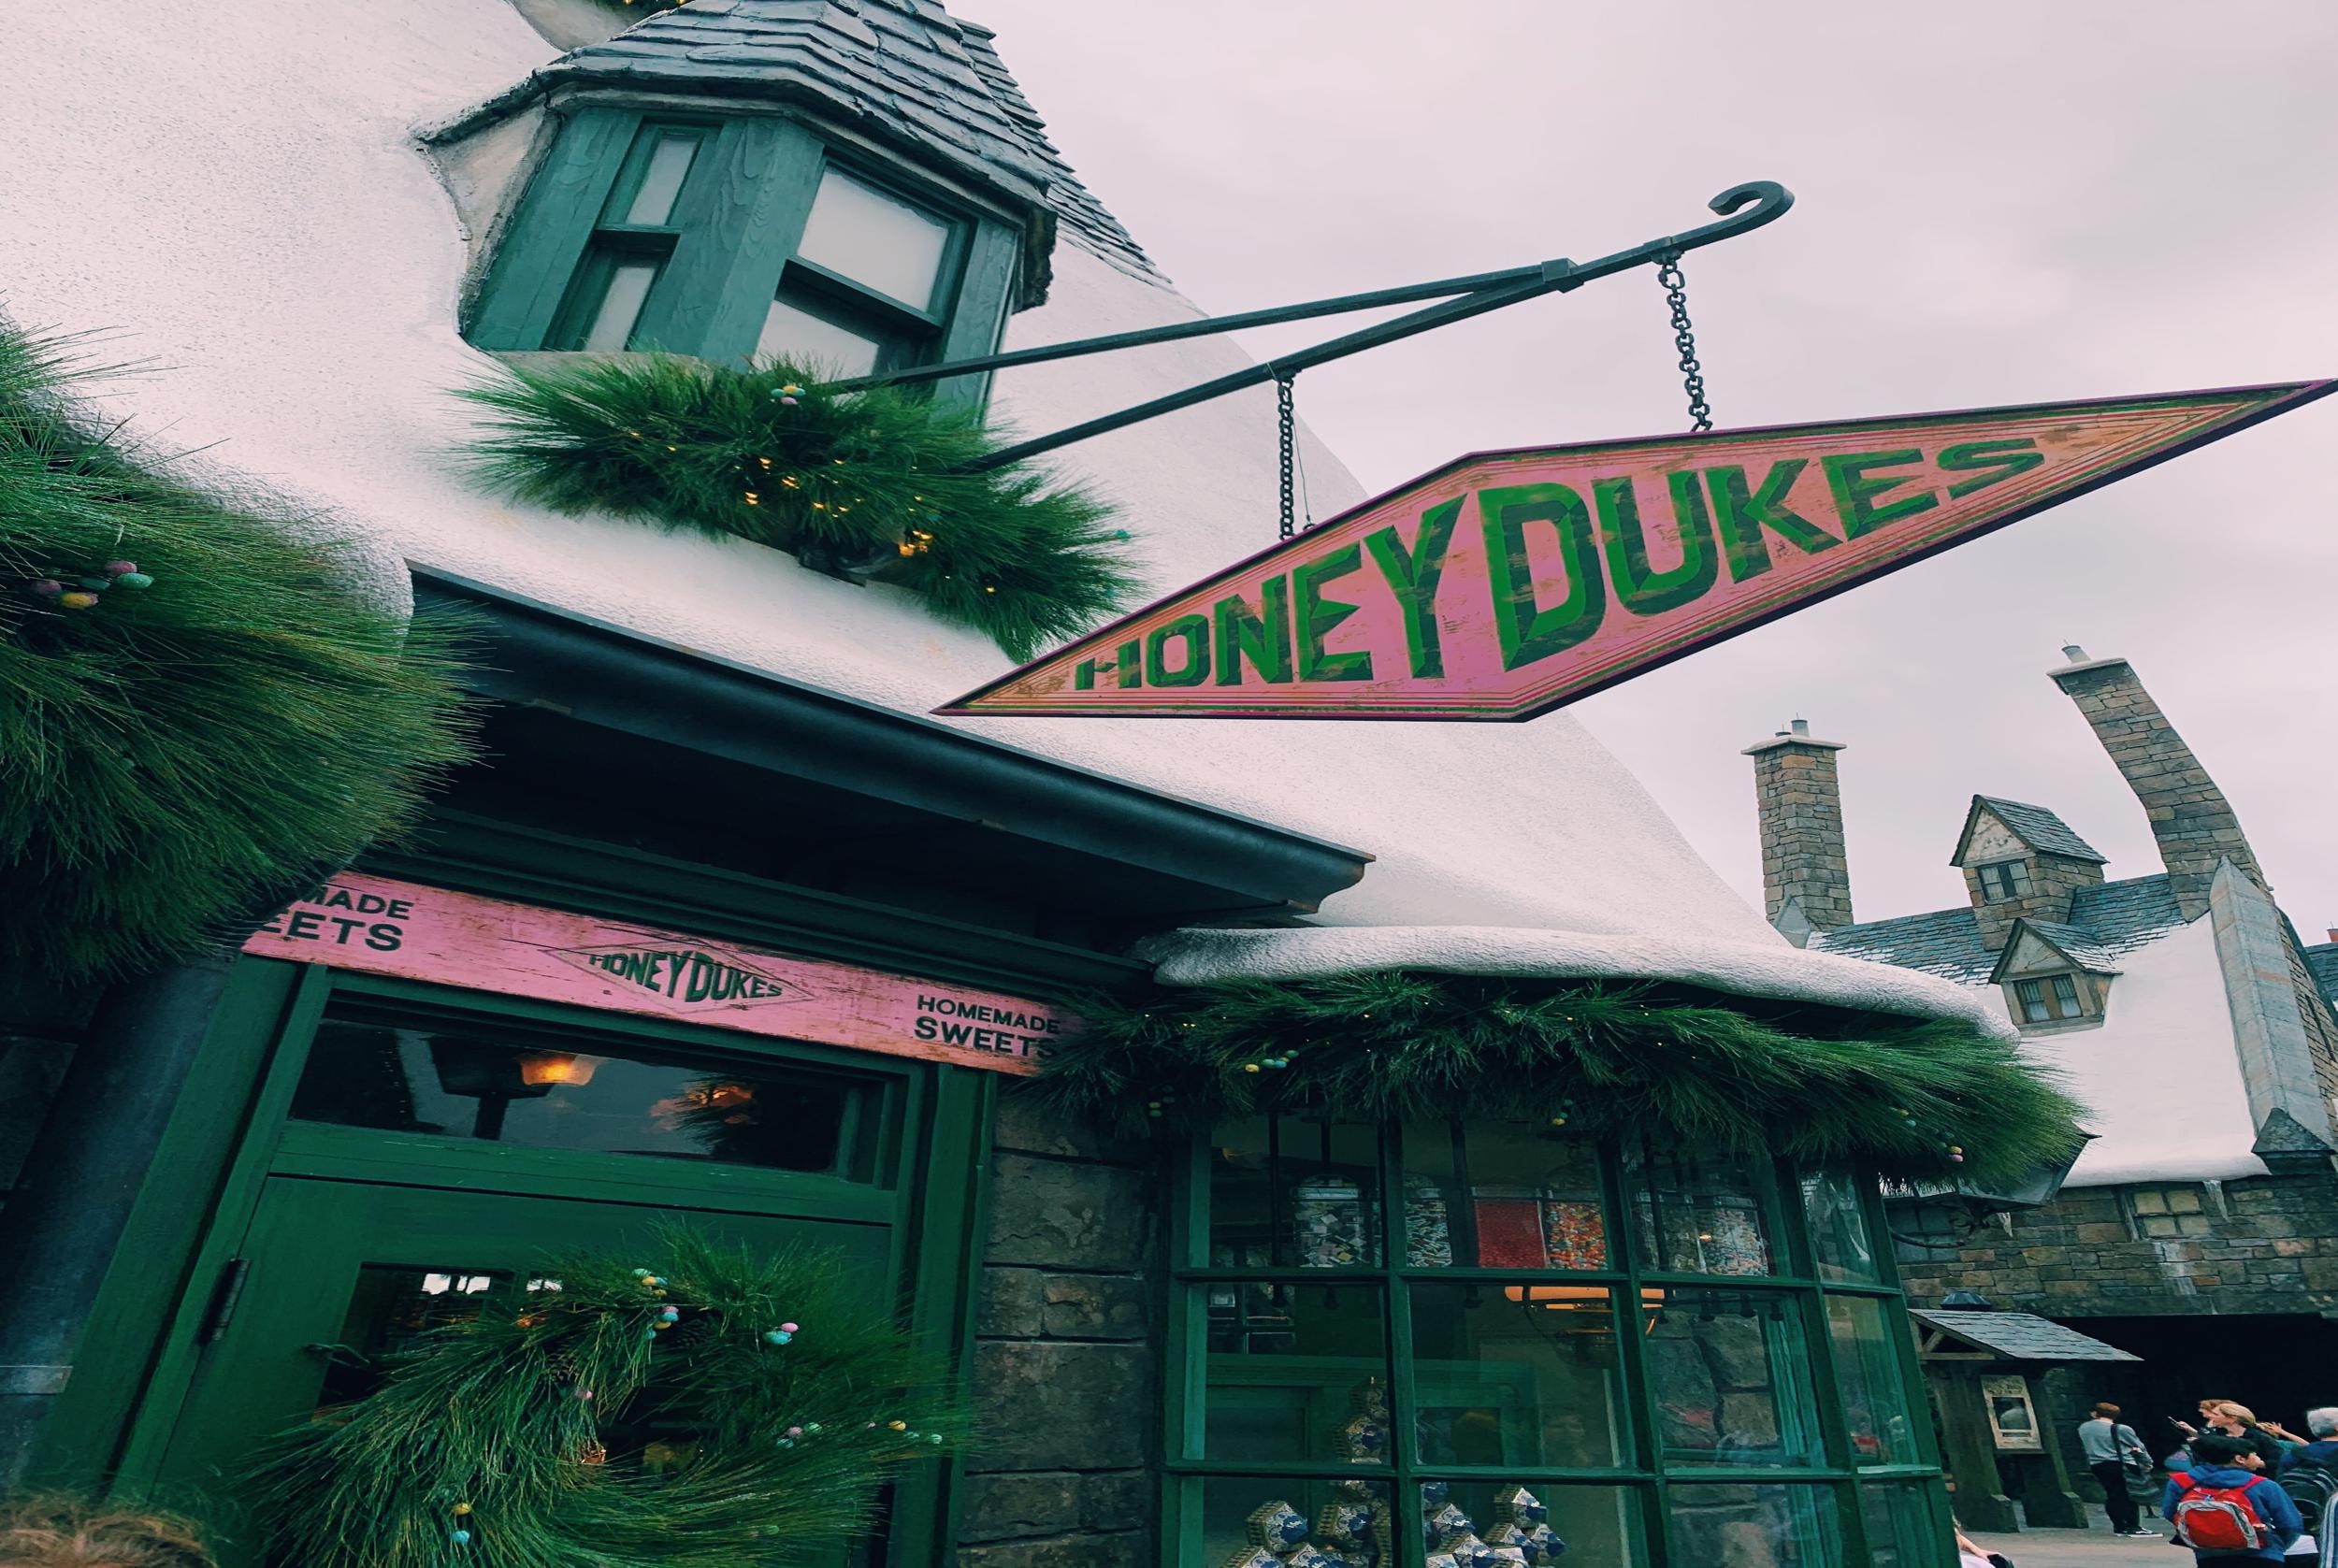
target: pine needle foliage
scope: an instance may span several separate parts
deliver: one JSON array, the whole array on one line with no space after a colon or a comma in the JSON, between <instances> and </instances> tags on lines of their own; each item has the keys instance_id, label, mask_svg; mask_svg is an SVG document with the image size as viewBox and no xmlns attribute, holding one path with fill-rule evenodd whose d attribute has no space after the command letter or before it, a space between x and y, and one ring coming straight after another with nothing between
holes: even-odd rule
<instances>
[{"instance_id":1,"label":"pine needle foliage","mask_svg":"<svg viewBox=\"0 0 2338 1568\"><path fill-rule=\"evenodd\" d=\"M173 476L167 458L126 445L73 402L75 388L101 375L75 340L33 338L0 322L0 968L22 964L59 984L180 956L266 913L364 846L409 822L432 778L467 754L470 718L457 685L461 627L439 618L403 616L368 593L362 561L322 523L265 496L220 494ZM146 584L107 571L134 564Z\"/></svg>"},{"instance_id":2,"label":"pine needle foliage","mask_svg":"<svg viewBox=\"0 0 2338 1568\"><path fill-rule=\"evenodd\" d=\"M1387 972L1198 987L1141 1004L1099 998L1083 1006L1084 1031L1051 1043L1032 1092L1047 1102L1133 1132L1148 1126L1188 1129L1259 1112L1332 1112L1343 1117L1554 1121L1587 1137L1648 1136L1686 1148L1871 1166L1894 1180L2005 1180L2076 1150L2081 1107L2010 1043L1955 1022L1897 1023L1841 1037L1794 1032L1703 998L1681 999L1640 985L1562 987L1473 977Z\"/></svg>"},{"instance_id":3,"label":"pine needle foliage","mask_svg":"<svg viewBox=\"0 0 2338 1568\"><path fill-rule=\"evenodd\" d=\"M935 615L981 629L1018 661L1082 633L1115 611L1133 585L1107 505L1088 492L1025 464L970 474L961 466L997 448L973 411L944 409L889 387L839 395L822 391L812 369L787 364L740 370L679 356L643 354L589 360L559 368L515 367L462 394L493 413L474 449L476 471L490 488L565 513L605 512L683 530L739 538L793 553L805 566L848 577L874 576L921 593Z\"/></svg>"},{"instance_id":4,"label":"pine needle foliage","mask_svg":"<svg viewBox=\"0 0 2338 1568\"><path fill-rule=\"evenodd\" d=\"M276 1561L323 1568L779 1568L841 1561L841 1546L872 1525L878 1487L904 1464L949 1452L965 1435L956 1399L905 1336L857 1294L840 1259L814 1249L756 1255L673 1228L640 1257L584 1256L548 1260L543 1273L560 1287L497 1301L474 1322L440 1331L338 1419L287 1432L258 1474L261 1507L276 1528ZM789 1344L767 1340L783 1322L799 1326ZM629 1453L620 1430L656 1437ZM669 1305L680 1311L670 1331L651 1327Z\"/></svg>"}]
</instances>

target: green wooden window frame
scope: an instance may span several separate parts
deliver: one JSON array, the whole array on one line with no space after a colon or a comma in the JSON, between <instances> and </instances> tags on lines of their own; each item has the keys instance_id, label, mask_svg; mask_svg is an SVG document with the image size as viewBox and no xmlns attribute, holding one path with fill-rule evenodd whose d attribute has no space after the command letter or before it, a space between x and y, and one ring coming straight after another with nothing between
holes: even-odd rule
<instances>
[{"instance_id":1,"label":"green wooden window frame","mask_svg":"<svg viewBox=\"0 0 2338 1568\"><path fill-rule=\"evenodd\" d=\"M197 1383L224 1280L271 1182L295 1181L527 1201L543 1199L885 1226L888 1280L905 1291L904 1327L968 1366L988 1197L985 1165L997 1076L988 1072L548 1002L248 957L238 960L157 1167L173 1174L142 1193L132 1231L102 1292L88 1377L77 1377L45 1435L38 1471L46 1483L86 1485L102 1474L131 1493L153 1481ZM865 1179L741 1166L684 1164L628 1155L474 1143L296 1120L289 1114L319 1023L345 1010L554 1031L584 1049L669 1046L716 1059L789 1066L859 1079L881 1103L875 1157ZM937 1460L909 1469L893 1484L883 1566L907 1568L939 1561L955 1536L958 1464Z\"/></svg>"},{"instance_id":2,"label":"green wooden window frame","mask_svg":"<svg viewBox=\"0 0 2338 1568\"><path fill-rule=\"evenodd\" d=\"M773 300L785 297L882 334L888 347L881 367L976 356L997 349L1011 303L1020 240L1009 219L954 196L911 169L823 137L808 125L777 114L691 117L586 103L571 108L507 227L467 331L474 345L501 352L566 351L585 346L608 282L622 267L653 268L626 347L685 353L729 365L749 362ZM831 168L950 225L933 295L922 304L900 302L806 259L799 252L822 178ZM661 171L658 149L675 141L691 146L687 170L670 204L644 215L636 199ZM933 396L944 402L978 404L987 394L987 378L974 375L938 382Z\"/></svg>"},{"instance_id":3,"label":"green wooden window frame","mask_svg":"<svg viewBox=\"0 0 2338 1568\"><path fill-rule=\"evenodd\" d=\"M1224 1517L1277 1499L1320 1508L1331 1483L1364 1479L1388 1489L1395 1545L1381 1568L1423 1568L1431 1550L1408 1522L1424 1482L1489 1492L1499 1485L1524 1485L1544 1496L1569 1486L1609 1488L1642 1552L1631 1568L1707 1568L1667 1532L1698 1487L1752 1488L1786 1525L1833 1541L1799 1540L1798 1568L1944 1568L1954 1563L1947 1501L1927 1395L1889 1245L1879 1183L1842 1172L1806 1179L1783 1162L1754 1164L1768 1191L1769 1272L1759 1274L1683 1272L1656 1267L1622 1147L1595 1144L1607 1268L1572 1270L1411 1264L1402 1197L1393 1201L1360 1257L1334 1267L1297 1267L1288 1253L1263 1266L1212 1261L1212 1160L1234 1134L1223 1128L1172 1162L1163 1463L1164 1561L1204 1562L1205 1499ZM1622 1411L1618 1462L1568 1468L1531 1458L1492 1466L1424 1459L1422 1414L1460 1397L1480 1411L1532 1401L1528 1366L1498 1359L1459 1363L1416 1358L1413 1310L1421 1292L1440 1287L1467 1292L1606 1291L1609 1314L1643 1331L1612 1335ZM1816 1462L1778 1466L1718 1465L1667 1451L1644 1316L1624 1304L1701 1300L1717 1291L1737 1291L1776 1312L1765 1332L1797 1370L1808 1408L1780 1417L1806 1425ZM1388 1369L1391 1441L1379 1463L1353 1462L1317 1438L1322 1423L1348 1416L1344 1396L1356 1380L1357 1359L1293 1353L1213 1359L1207 1350L1213 1312L1223 1325L1241 1293L1269 1286L1312 1296L1326 1314L1378 1298L1378 1362ZM1366 1146L1373 1174L1358 1181L1365 1195L1410 1195L1419 1180L1455 1181L1455 1168L1439 1158L1408 1173L1405 1128L1340 1128L1346 1170ZM1205 1440L1212 1393L1271 1421L1277 1416L1307 1451L1275 1459L1213 1456ZM1886 1376L1897 1387L1902 1424L1896 1455L1872 1437L1855 1445L1845 1402ZM1293 1190L1319 1142L1329 1159L1333 1134L1320 1120L1285 1117L1271 1146L1298 1147ZM1865 1258L1846 1266L1841 1234L1864 1235ZM1324 1397L1292 1398L1314 1375Z\"/></svg>"}]
</instances>

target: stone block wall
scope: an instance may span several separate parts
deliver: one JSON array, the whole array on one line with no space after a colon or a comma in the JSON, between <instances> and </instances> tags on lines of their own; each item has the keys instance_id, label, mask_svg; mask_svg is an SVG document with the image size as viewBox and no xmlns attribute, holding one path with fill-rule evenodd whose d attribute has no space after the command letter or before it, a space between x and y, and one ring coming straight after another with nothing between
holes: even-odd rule
<instances>
[{"instance_id":1,"label":"stone block wall","mask_svg":"<svg viewBox=\"0 0 2338 1568\"><path fill-rule=\"evenodd\" d=\"M1161 1380L1159 1300L1162 1196L1158 1159L1148 1142L1117 1140L1038 1113L1010 1088L1001 1099L992 1160L992 1190L973 1372L980 1440L969 1456L960 1530L961 1568L1150 1568L1156 1559Z\"/></svg>"},{"instance_id":2,"label":"stone block wall","mask_svg":"<svg viewBox=\"0 0 2338 1568\"><path fill-rule=\"evenodd\" d=\"M1754 759L1756 798L1764 877L1766 918L1775 927L1790 903L1811 929L1835 929L1854 921L1836 754L1844 747L1796 733L1746 749Z\"/></svg>"},{"instance_id":3,"label":"stone block wall","mask_svg":"<svg viewBox=\"0 0 2338 1568\"><path fill-rule=\"evenodd\" d=\"M1899 1268L1913 1306L1936 1305L1949 1289L1977 1289L1996 1306L2064 1319L2096 1316L2297 1314L2338 1311L2338 1176L2316 1174L2249 1178L2206 1188L2208 1234L2139 1239L2116 1187L2069 1188L2051 1204L2010 1215L2010 1230L1987 1224L1956 1253L1913 1262L1904 1254Z\"/></svg>"}]
</instances>

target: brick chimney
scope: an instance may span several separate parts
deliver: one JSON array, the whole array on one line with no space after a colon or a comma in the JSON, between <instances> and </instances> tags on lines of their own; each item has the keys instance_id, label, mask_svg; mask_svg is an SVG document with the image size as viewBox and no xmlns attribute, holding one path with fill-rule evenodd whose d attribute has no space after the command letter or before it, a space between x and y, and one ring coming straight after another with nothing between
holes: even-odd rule
<instances>
[{"instance_id":1,"label":"brick chimney","mask_svg":"<svg viewBox=\"0 0 2338 1568\"><path fill-rule=\"evenodd\" d=\"M1764 879L1766 918L1798 946L1806 944L1811 931L1834 929L1854 923L1836 755L1843 744L1811 739L1807 722L1798 718L1771 739L1744 749L1754 759Z\"/></svg>"},{"instance_id":2,"label":"brick chimney","mask_svg":"<svg viewBox=\"0 0 2338 1568\"><path fill-rule=\"evenodd\" d=\"M2262 886L2265 879L2230 804L2123 658L2092 659L2082 647L2068 645L2062 650L2069 663L2049 675L2078 707L2145 811L2180 911L2188 921L2207 912L2217 866L2227 858Z\"/></svg>"}]
</instances>

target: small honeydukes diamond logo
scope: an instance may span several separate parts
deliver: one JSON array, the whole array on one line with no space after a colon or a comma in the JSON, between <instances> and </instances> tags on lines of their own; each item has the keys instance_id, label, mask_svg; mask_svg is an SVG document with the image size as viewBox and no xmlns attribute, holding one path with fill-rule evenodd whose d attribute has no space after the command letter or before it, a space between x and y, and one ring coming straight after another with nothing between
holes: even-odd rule
<instances>
[{"instance_id":1,"label":"small honeydukes diamond logo","mask_svg":"<svg viewBox=\"0 0 2338 1568\"><path fill-rule=\"evenodd\" d=\"M643 943L604 945L552 950L562 960L600 976L652 994L682 1007L734 1007L786 1004L810 999L809 989L767 971L751 957L714 946Z\"/></svg>"}]
</instances>

